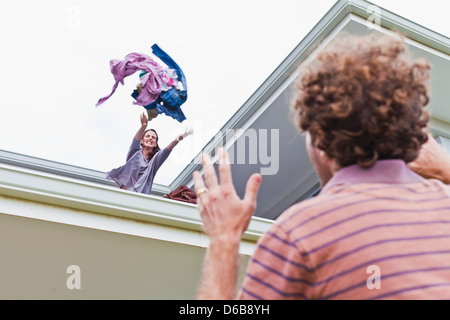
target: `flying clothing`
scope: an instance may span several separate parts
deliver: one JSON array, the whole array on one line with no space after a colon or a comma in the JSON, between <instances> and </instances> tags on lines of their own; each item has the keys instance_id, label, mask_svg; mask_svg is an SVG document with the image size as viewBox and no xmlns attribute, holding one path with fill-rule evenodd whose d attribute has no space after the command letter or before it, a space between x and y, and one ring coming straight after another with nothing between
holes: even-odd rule
<instances>
[{"instance_id":1,"label":"flying clothing","mask_svg":"<svg viewBox=\"0 0 450 320\"><path fill-rule=\"evenodd\" d=\"M136 101L133 103L142 106L147 110L156 109L159 114L163 113L175 119L180 122L184 121L186 118L180 107L187 99L187 85L185 75L181 69L170 56L166 53L155 43L152 47L153 54L159 58L163 63L163 65L153 60L150 56L139 53L131 53L126 56L124 60L120 60L114 59L110 61L110 68L115 80L111 93L109 95L98 100L96 106L100 105L110 98L114 93L118 87L119 83L124 84L124 78L132 75L138 71L141 71L140 80L141 91L133 90L132 96Z\"/></svg>"},{"instance_id":2,"label":"flying clothing","mask_svg":"<svg viewBox=\"0 0 450 320\"><path fill-rule=\"evenodd\" d=\"M187 99L187 85L185 76L183 72L173 59L155 44L152 47L153 54L159 58L168 66L169 70L174 70L178 81L175 86L166 91L163 90L157 99L153 102L147 105L143 105L147 110L156 108L159 114L163 113L175 119L180 122L184 121L186 118L180 107ZM135 99L138 98L137 90L135 90L132 95Z\"/></svg>"}]
</instances>

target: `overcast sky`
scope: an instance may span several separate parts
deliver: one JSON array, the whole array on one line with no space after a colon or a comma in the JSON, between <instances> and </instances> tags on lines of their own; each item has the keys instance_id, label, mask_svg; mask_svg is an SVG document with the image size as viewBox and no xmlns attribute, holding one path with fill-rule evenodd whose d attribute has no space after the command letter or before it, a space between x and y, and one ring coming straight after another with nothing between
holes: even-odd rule
<instances>
[{"instance_id":1,"label":"overcast sky","mask_svg":"<svg viewBox=\"0 0 450 320\"><path fill-rule=\"evenodd\" d=\"M0 119L0 149L65 163L105 172L124 163L129 144L140 124L139 115L145 109L134 104L130 95L138 80L138 73L125 79L125 85L119 87L114 95L100 107L94 107L97 100L109 93L114 81L109 69L109 59L122 59L130 52L151 53L151 45L156 43L172 57L184 71L188 84L188 101L181 107L187 118L182 124L162 114L148 125L159 132L161 148L166 145L188 126L194 129L195 134L179 144L157 174L155 182L168 185L209 140L276 68L334 4L334 0L307 1L301 0L229 0L225 1L203 0L160 0L121 0L16 0L2 3L0 12L2 76L0 82L0 102L3 113ZM446 36L450 36L450 21L443 0L418 1L380 0L373 3Z\"/></svg>"}]
</instances>

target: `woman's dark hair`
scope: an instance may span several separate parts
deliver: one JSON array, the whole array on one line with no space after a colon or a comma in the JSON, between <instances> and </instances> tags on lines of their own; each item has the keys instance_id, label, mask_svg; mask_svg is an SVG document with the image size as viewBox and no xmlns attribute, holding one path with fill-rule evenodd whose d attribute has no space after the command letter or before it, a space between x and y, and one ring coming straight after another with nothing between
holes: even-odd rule
<instances>
[{"instance_id":1,"label":"woman's dark hair","mask_svg":"<svg viewBox=\"0 0 450 320\"><path fill-rule=\"evenodd\" d=\"M388 159L401 159L408 163L414 160L418 155L421 145L427 141L427 135L424 130L428 121L428 114L423 108L429 103L428 82L430 65L422 60L413 61L405 55L405 48L402 41L384 38L376 40L372 37L357 38L348 36L346 40L340 40L329 49L319 54L317 58L301 75L297 87L299 91L292 109L300 130L309 132L313 146L324 151L329 158L333 159L342 167L357 164L364 168L371 167L377 160Z\"/></svg>"},{"instance_id":2,"label":"woman's dark hair","mask_svg":"<svg viewBox=\"0 0 450 320\"><path fill-rule=\"evenodd\" d=\"M151 152L149 156L149 160L151 160L155 154L161 150L158 144L158 140L159 138L157 132L153 129L148 129L144 132L143 136L145 136L145 134L149 131L153 131L156 135L156 143L157 143L156 147L154 147L152 152ZM142 144L141 145L142 147Z\"/></svg>"}]
</instances>

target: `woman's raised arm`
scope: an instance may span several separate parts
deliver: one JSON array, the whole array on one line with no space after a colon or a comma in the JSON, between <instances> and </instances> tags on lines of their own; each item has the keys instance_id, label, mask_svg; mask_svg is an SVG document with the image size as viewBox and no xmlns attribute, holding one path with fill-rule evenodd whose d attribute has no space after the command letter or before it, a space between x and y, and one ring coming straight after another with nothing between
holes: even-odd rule
<instances>
[{"instance_id":1,"label":"woman's raised arm","mask_svg":"<svg viewBox=\"0 0 450 320\"><path fill-rule=\"evenodd\" d=\"M187 136L193 133L193 130L191 129L186 129L186 131L182 134L181 134L174 140L168 144L167 149L171 151L172 151L174 147L178 144L178 142L182 140Z\"/></svg>"},{"instance_id":2,"label":"woman's raised arm","mask_svg":"<svg viewBox=\"0 0 450 320\"><path fill-rule=\"evenodd\" d=\"M140 117L141 126L136 133L135 138L135 140L140 141L143 137L145 131L148 125L148 120L146 115L144 114L146 113L142 113Z\"/></svg>"}]
</instances>

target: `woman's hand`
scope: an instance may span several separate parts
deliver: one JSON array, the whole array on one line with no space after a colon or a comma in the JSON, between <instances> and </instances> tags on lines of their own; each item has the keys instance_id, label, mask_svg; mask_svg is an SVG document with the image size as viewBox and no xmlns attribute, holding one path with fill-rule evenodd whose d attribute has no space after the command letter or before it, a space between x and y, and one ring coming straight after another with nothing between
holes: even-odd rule
<instances>
[{"instance_id":1,"label":"woman's hand","mask_svg":"<svg viewBox=\"0 0 450 320\"><path fill-rule=\"evenodd\" d=\"M136 141L140 141L141 140L148 125L148 120L144 112L140 116L140 118L141 126L136 133L134 138Z\"/></svg>"},{"instance_id":2,"label":"woman's hand","mask_svg":"<svg viewBox=\"0 0 450 320\"><path fill-rule=\"evenodd\" d=\"M192 128L188 129L188 127L183 134L179 135L177 140L180 141L184 139L186 137L192 134L193 133L193 129Z\"/></svg>"},{"instance_id":3,"label":"woman's hand","mask_svg":"<svg viewBox=\"0 0 450 320\"><path fill-rule=\"evenodd\" d=\"M141 126L147 128L148 124L148 119L146 115L144 114L146 113L142 113L140 116L140 118Z\"/></svg>"}]
</instances>

